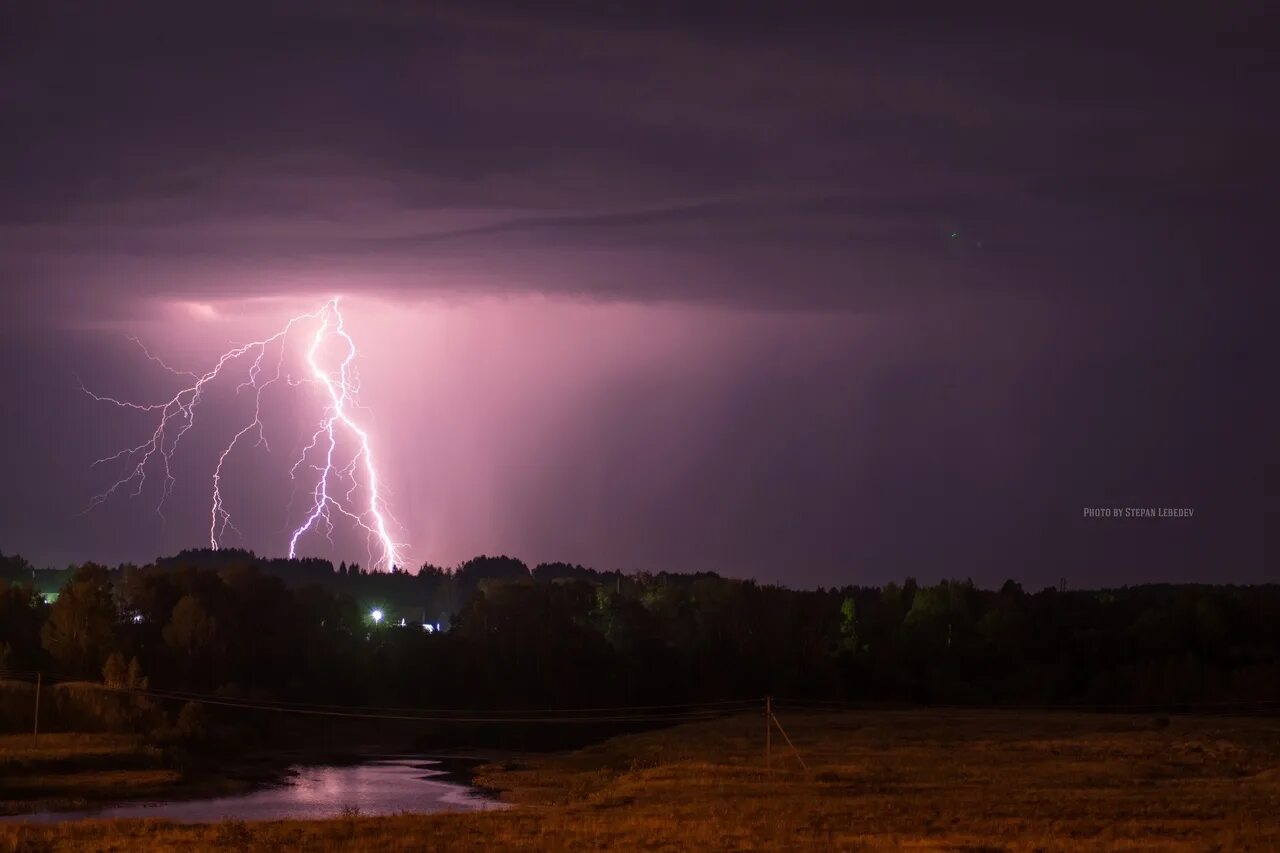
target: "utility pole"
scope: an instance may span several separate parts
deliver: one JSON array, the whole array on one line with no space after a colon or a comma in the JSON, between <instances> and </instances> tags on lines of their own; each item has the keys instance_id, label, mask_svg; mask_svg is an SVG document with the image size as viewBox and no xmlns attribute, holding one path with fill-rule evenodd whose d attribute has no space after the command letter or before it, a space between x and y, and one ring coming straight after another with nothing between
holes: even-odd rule
<instances>
[{"instance_id":1,"label":"utility pole","mask_svg":"<svg viewBox=\"0 0 1280 853\"><path fill-rule=\"evenodd\" d=\"M40 695L42 679L42 674L37 672L37 682L35 694L35 704L33 724L33 737L34 747L38 750L38 731Z\"/></svg>"},{"instance_id":2,"label":"utility pole","mask_svg":"<svg viewBox=\"0 0 1280 853\"><path fill-rule=\"evenodd\" d=\"M766 696L765 701L766 750L766 770L771 773L771 738L772 716L772 701L771 696Z\"/></svg>"}]
</instances>

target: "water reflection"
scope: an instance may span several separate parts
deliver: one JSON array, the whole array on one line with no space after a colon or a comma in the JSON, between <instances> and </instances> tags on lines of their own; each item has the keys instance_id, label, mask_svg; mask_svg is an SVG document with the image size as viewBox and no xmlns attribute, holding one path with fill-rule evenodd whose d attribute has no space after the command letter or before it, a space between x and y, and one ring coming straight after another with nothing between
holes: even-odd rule
<instances>
[{"instance_id":1,"label":"water reflection","mask_svg":"<svg viewBox=\"0 0 1280 853\"><path fill-rule=\"evenodd\" d=\"M99 809L69 812L43 812L13 816L7 820L55 822L85 818L158 818L181 822L212 822L226 820L332 819L358 810L360 816L411 813L431 813L505 808L505 804L486 798L473 788L449 780L436 762L422 759L386 759L348 766L301 766L293 768L296 774L287 784L244 794L197 800L120 804Z\"/></svg>"}]
</instances>

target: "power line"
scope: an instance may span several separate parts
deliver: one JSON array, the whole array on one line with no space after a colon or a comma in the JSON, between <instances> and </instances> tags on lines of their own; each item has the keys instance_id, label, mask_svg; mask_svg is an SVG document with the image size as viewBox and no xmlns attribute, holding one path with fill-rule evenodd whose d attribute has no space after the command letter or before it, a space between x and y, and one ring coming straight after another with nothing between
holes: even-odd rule
<instances>
[{"instance_id":1,"label":"power line","mask_svg":"<svg viewBox=\"0 0 1280 853\"><path fill-rule=\"evenodd\" d=\"M404 714L408 713L438 715L511 714L527 715L550 714L573 715L600 713L637 713L652 712L661 716L663 711L675 714L699 712L715 713L724 708L748 707L757 700L743 699L652 705L522 709L518 708L493 709L461 708L424 708L400 706L357 706L328 703L316 703L267 699L246 699L221 695L178 690L162 690L166 695L190 697L193 701L206 698L213 699L229 699L267 706L316 710L361 711L395 714Z\"/></svg>"},{"instance_id":2,"label":"power line","mask_svg":"<svg viewBox=\"0 0 1280 853\"><path fill-rule=\"evenodd\" d=\"M658 714L626 713L551 717L515 714L486 716L480 714L458 715L442 715L356 711L281 706L221 698L200 697L196 698L186 694L171 694L158 691L105 688L162 700L194 702L214 706L288 714L390 721L394 720L437 723L492 724L571 724L637 722L674 722L708 720L749 709L747 705L680 713Z\"/></svg>"},{"instance_id":3,"label":"power line","mask_svg":"<svg viewBox=\"0 0 1280 853\"><path fill-rule=\"evenodd\" d=\"M548 709L459 709L379 708L375 706L350 706L249 699L186 691L143 688L115 687L78 678L55 677L49 679L57 683L80 683L92 688L121 694L142 696L161 701L181 701L230 708L314 716L449 723L560 723L631 722L675 722L711 719L749 709L756 700L724 700L711 702L640 706L618 706ZM41 675L33 671L0 670L0 677L32 683Z\"/></svg>"}]
</instances>

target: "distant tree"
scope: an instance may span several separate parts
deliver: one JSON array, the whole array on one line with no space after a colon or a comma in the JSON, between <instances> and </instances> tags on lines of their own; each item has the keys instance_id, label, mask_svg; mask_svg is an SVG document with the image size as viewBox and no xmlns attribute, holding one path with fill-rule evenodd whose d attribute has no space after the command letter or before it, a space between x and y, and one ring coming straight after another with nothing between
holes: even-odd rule
<instances>
[{"instance_id":1,"label":"distant tree","mask_svg":"<svg viewBox=\"0 0 1280 853\"><path fill-rule=\"evenodd\" d=\"M540 581L551 581L562 578L594 579L598 573L579 565L560 562L541 563L534 567L531 574L534 579Z\"/></svg>"},{"instance_id":2,"label":"distant tree","mask_svg":"<svg viewBox=\"0 0 1280 853\"><path fill-rule=\"evenodd\" d=\"M159 629L171 613L174 606L184 592L183 585L190 580L191 572L146 570L134 568L125 571L118 587L119 596L127 615L139 616L143 622Z\"/></svg>"},{"instance_id":3,"label":"distant tree","mask_svg":"<svg viewBox=\"0 0 1280 853\"><path fill-rule=\"evenodd\" d=\"M595 598L589 585L572 581L561 584L501 583L492 581L472 598L449 637L466 644L474 662L472 679L487 677L481 687L488 692L487 700L545 704L557 701L585 701L607 676L610 657L607 643L598 632L583 624Z\"/></svg>"},{"instance_id":4,"label":"distant tree","mask_svg":"<svg viewBox=\"0 0 1280 853\"><path fill-rule=\"evenodd\" d=\"M935 640L951 645L954 630L970 618L968 594L974 590L970 582L945 581L935 586L920 588L914 596L911 607L904 619L904 627Z\"/></svg>"},{"instance_id":5,"label":"distant tree","mask_svg":"<svg viewBox=\"0 0 1280 853\"><path fill-rule=\"evenodd\" d=\"M114 651L107 659L102 669L103 682L106 686L118 689L145 690L148 685L147 679L143 675L138 659L134 657L126 664L123 654Z\"/></svg>"},{"instance_id":6,"label":"distant tree","mask_svg":"<svg viewBox=\"0 0 1280 853\"><path fill-rule=\"evenodd\" d=\"M531 577L529 569L523 561L510 557L481 555L458 566L453 575L463 588L474 589L481 581L490 580L506 581L511 580L526 580Z\"/></svg>"},{"instance_id":7,"label":"distant tree","mask_svg":"<svg viewBox=\"0 0 1280 853\"><path fill-rule=\"evenodd\" d=\"M218 620L209 612L199 598L187 594L176 603L168 625L163 629L163 637L166 644L175 654L191 663L209 663L215 655L219 640Z\"/></svg>"},{"instance_id":8,"label":"distant tree","mask_svg":"<svg viewBox=\"0 0 1280 853\"><path fill-rule=\"evenodd\" d=\"M961 702L1177 703L1272 700L1280 670L1280 586L1154 585L1119 589L1027 592L1012 579L995 590L979 590L967 581L801 591L709 574L603 572L568 563L541 563L533 570L516 558L480 556L450 570L427 564L414 574L364 571L357 564L265 559L244 551L205 549L145 567L34 569L19 558L0 558L0 668L52 672L102 678L109 686L138 688L151 680L164 687L339 704L516 707L663 703L761 695ZM101 690L104 725L151 725L158 717L145 696ZM382 630L370 631L368 615L373 606L385 612ZM60 586L62 594L52 606L35 592Z\"/></svg>"},{"instance_id":9,"label":"distant tree","mask_svg":"<svg viewBox=\"0 0 1280 853\"><path fill-rule=\"evenodd\" d=\"M597 586L595 592L595 602L592 612L593 621L600 632L612 647L623 652L634 652L647 642L653 642L659 635L658 627L652 614L635 598L617 593L613 586Z\"/></svg>"},{"instance_id":10,"label":"distant tree","mask_svg":"<svg viewBox=\"0 0 1280 853\"><path fill-rule=\"evenodd\" d=\"M858 629L855 600L851 597L845 597L842 602L840 610L841 618L840 628L841 650L850 654L857 654L859 647Z\"/></svg>"},{"instance_id":11,"label":"distant tree","mask_svg":"<svg viewBox=\"0 0 1280 853\"><path fill-rule=\"evenodd\" d=\"M6 555L0 551L0 582L19 583L31 583L33 574L33 567L19 555Z\"/></svg>"},{"instance_id":12,"label":"distant tree","mask_svg":"<svg viewBox=\"0 0 1280 853\"><path fill-rule=\"evenodd\" d=\"M5 667L24 668L35 666L41 653L41 626L45 620L48 608L43 599L34 592L28 581L20 585L11 585L0 579L0 644L6 651L0 664Z\"/></svg>"},{"instance_id":13,"label":"distant tree","mask_svg":"<svg viewBox=\"0 0 1280 853\"><path fill-rule=\"evenodd\" d=\"M48 652L55 667L64 672L75 675L96 674L113 649L117 612L109 574L104 567L94 564L85 564L76 570L71 580L61 591L41 632L42 645Z\"/></svg>"},{"instance_id":14,"label":"distant tree","mask_svg":"<svg viewBox=\"0 0 1280 853\"><path fill-rule=\"evenodd\" d=\"M126 674L126 678L125 685L131 689L136 689L145 690L148 686L148 682L146 678L142 673L142 669L136 656L130 659Z\"/></svg>"},{"instance_id":15,"label":"distant tree","mask_svg":"<svg viewBox=\"0 0 1280 853\"><path fill-rule=\"evenodd\" d=\"M206 716L201 706L194 702L187 702L182 707L175 722L173 734L180 741L190 743L197 743L205 738L207 731Z\"/></svg>"},{"instance_id":16,"label":"distant tree","mask_svg":"<svg viewBox=\"0 0 1280 853\"><path fill-rule=\"evenodd\" d=\"M127 666L122 655L118 652L113 652L107 659L102 670L103 683L109 687L123 687L127 679Z\"/></svg>"}]
</instances>

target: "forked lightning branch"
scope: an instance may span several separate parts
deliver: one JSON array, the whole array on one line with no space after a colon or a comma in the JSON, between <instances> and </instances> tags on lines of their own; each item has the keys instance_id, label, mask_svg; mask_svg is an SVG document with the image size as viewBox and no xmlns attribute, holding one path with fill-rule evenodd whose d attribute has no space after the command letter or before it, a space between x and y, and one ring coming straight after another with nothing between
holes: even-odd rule
<instances>
[{"instance_id":1,"label":"forked lightning branch","mask_svg":"<svg viewBox=\"0 0 1280 853\"><path fill-rule=\"evenodd\" d=\"M142 347L148 358L175 376L191 380L167 400L140 403L99 394L81 387L94 400L153 415L156 421L150 435L139 444L94 461L94 467L116 464L125 468L121 476L91 500L87 512L123 490L140 497L150 478L160 478L158 512L174 490L173 462L184 436L195 426L204 395L215 383L236 381L235 393L253 395L253 415L227 440L210 475L209 545L217 550L229 531L236 531L224 491L224 469L229 458L246 446L261 446L270 451L264 424L263 393L282 381L291 387L308 386L319 390L322 403L318 425L289 471L291 477L309 481L311 501L303 519L288 537L288 555L295 558L306 535L322 532L331 543L336 523L345 522L367 535L372 567L385 570L401 564L405 546L393 539L389 528L393 519L382 496L384 492L368 430L356 420L358 381L353 367L359 351L347 329L336 297L313 312L291 318L275 335L227 350L207 372L199 374L175 370ZM284 367L294 340L304 341L305 376L293 378Z\"/></svg>"}]
</instances>

